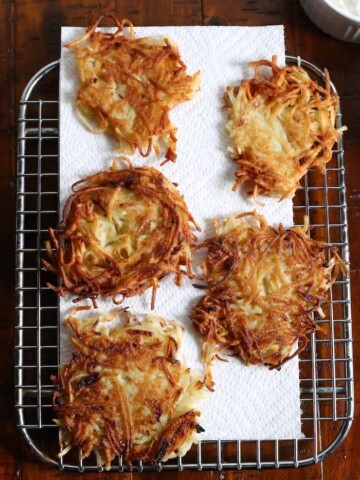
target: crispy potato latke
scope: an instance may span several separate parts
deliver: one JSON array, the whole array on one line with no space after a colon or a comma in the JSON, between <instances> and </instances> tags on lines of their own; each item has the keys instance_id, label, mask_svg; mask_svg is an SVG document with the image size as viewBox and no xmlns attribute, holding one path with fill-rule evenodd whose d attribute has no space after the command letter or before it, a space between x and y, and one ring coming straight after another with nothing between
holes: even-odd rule
<instances>
[{"instance_id":1,"label":"crispy potato latke","mask_svg":"<svg viewBox=\"0 0 360 480\"><path fill-rule=\"evenodd\" d=\"M75 349L71 362L63 367L58 377L52 377L56 387L53 399L54 409L58 416L57 422L60 428L60 456L64 455L73 447L78 447L82 453L82 458L88 457L92 452L96 454L98 466L104 465L108 470L115 456L121 455L124 461L130 463L136 461L156 462L185 454L196 440L196 432L204 431L198 424L199 411L194 408L194 404L203 397L199 379L192 376L189 369L182 365L176 357L183 335L183 329L178 322L165 322L161 317L149 316L142 322L130 316L123 327L103 322L114 319L120 312L90 320L78 319L72 314L67 320L76 335L71 339Z\"/></svg>"},{"instance_id":2,"label":"crispy potato latke","mask_svg":"<svg viewBox=\"0 0 360 480\"><path fill-rule=\"evenodd\" d=\"M176 160L176 129L169 119L169 111L180 103L190 100L200 88L200 71L191 76L187 74L186 66L181 58L176 44L168 38L154 38L150 37L136 38L132 23L128 20L119 21L111 15L102 15L84 36L66 46L74 50L79 73L80 83L76 103L81 119L93 132L97 133L105 131L112 134L120 143L120 149L122 153L132 154L137 149L144 158L149 155L153 149L159 156L160 152L159 141L165 141L167 150L164 163ZM117 29L115 33L96 32L96 28L104 16L109 17L115 22ZM129 38L123 34L124 25L130 27ZM87 118L92 119L99 127L93 128Z\"/></svg>"},{"instance_id":3,"label":"crispy potato latke","mask_svg":"<svg viewBox=\"0 0 360 480\"><path fill-rule=\"evenodd\" d=\"M331 91L329 75L325 69L325 88L321 87L316 81L312 80L303 68L295 66L278 67L274 56L273 61L263 60L249 63L255 70L255 77L249 80L243 80L239 87L228 87L224 96L229 116L227 127L233 146L229 148L232 157L239 166L233 190L248 180L254 184L252 193L255 197L260 194L284 198L293 196L300 183L300 179L314 166L324 173L324 165L332 159L332 147L345 127L338 129L334 128L336 114L338 107L338 95ZM273 75L267 80L259 75L259 67L270 67Z\"/></svg>"},{"instance_id":4,"label":"crispy potato latke","mask_svg":"<svg viewBox=\"0 0 360 480\"><path fill-rule=\"evenodd\" d=\"M197 240L190 228L190 222L197 227L182 197L174 185L156 169L150 167L117 169L113 166L110 170L97 173L73 184L73 193L66 202L62 220L55 230L49 229L51 241L46 242L48 260L42 260L45 268L58 274L61 280L60 287L49 286L61 296L72 294L78 296L74 301L90 298L96 307L96 297L113 297L114 303L120 303L125 298L140 294L149 288L153 289L151 306L154 307L156 291L160 279L172 272L176 273L175 282L180 286L183 273L192 279L190 241Z\"/></svg>"},{"instance_id":5,"label":"crispy potato latke","mask_svg":"<svg viewBox=\"0 0 360 480\"><path fill-rule=\"evenodd\" d=\"M338 276L339 269L346 273L346 267L334 248L330 248L328 244L311 239L307 234L308 226L285 229L280 225L279 230L270 227L264 218L255 212L249 212L225 220L222 226L216 223L216 236L207 240L196 248L206 247L208 251L203 266L207 291L193 310L191 317L193 324L204 338L203 354L207 372L204 380L207 387L212 389L211 365L213 358L224 350L228 350L247 364L265 364L275 369L305 348L308 335L317 329L312 312L316 312L320 317L324 316L321 306L327 299L326 292ZM298 340L298 348L293 351Z\"/></svg>"}]
</instances>

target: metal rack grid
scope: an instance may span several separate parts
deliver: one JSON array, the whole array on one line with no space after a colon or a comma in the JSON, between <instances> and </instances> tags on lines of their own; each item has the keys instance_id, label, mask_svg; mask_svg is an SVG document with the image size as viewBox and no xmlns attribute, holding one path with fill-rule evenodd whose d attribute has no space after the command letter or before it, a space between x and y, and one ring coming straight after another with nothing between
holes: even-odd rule
<instances>
[{"instance_id":1,"label":"metal rack grid","mask_svg":"<svg viewBox=\"0 0 360 480\"><path fill-rule=\"evenodd\" d=\"M52 76L54 82L58 81L58 60L46 66L33 77L25 89L20 102L17 171L16 279L16 397L16 411L18 425L32 451L42 460L61 469L80 471L100 471L93 458L81 460L80 452L70 453L62 460L57 459L57 428L52 419L51 397L53 390L49 375L57 373L59 361L58 306L56 297L46 286L48 274L41 269L41 259L48 226L58 224L58 101L44 98L48 91L46 84ZM291 440L221 441L200 441L185 457L156 465L137 463L129 467L123 463L121 457L112 466L112 471L181 470L194 470L251 469L305 466L321 461L338 447L350 429L353 416L353 368L350 293L350 279L342 278L336 281L329 293L331 303L324 319L318 321L323 330L312 335L308 347L300 356L300 387L304 438ZM294 212L295 223L301 223L305 214L309 216L313 237L324 240L337 246L344 261L349 263L346 198L345 194L343 145L340 139L331 162L327 166L324 176L315 171L309 171L295 197ZM322 82L325 75L316 66L298 57L287 57L287 63L301 65ZM341 114L339 110L336 121L341 127Z\"/></svg>"}]
</instances>

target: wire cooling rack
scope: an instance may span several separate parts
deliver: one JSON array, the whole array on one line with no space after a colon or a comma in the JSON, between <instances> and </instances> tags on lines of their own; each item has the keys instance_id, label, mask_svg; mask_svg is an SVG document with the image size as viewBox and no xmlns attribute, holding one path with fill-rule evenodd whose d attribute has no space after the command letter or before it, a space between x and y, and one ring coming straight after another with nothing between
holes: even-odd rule
<instances>
[{"instance_id":1,"label":"wire cooling rack","mask_svg":"<svg viewBox=\"0 0 360 480\"><path fill-rule=\"evenodd\" d=\"M57 92L59 61L46 66L33 77L25 89L20 101L17 170L16 281L16 402L15 406L18 426L31 450L42 460L61 469L80 471L101 471L93 457L82 461L80 452L72 451L61 460L57 459L58 441L58 427L54 424L51 403L53 388L49 376L57 373L59 362L59 311L56 295L46 287L49 274L40 268L48 226L58 223L58 101L47 92ZM312 335L307 349L300 354L300 383L303 438L290 440L277 439L266 441L261 440L201 441L183 458L153 465L137 462L130 467L122 463L121 456L111 467L112 471L181 470L208 470L293 467L305 466L321 461L339 446L349 431L353 416L353 368L350 293L350 281L345 277L336 281L329 293L330 303L324 319L318 320L321 330ZM340 138L324 176L315 171L309 171L295 197L294 212L295 223L301 224L307 214L313 227L311 235L315 238L329 242L338 248L343 259L348 264L349 256L346 197L345 193L343 144ZM324 80L324 73L314 65L298 57L287 57L287 63L301 65L320 81ZM341 111L336 117L337 127L341 126Z\"/></svg>"}]
</instances>

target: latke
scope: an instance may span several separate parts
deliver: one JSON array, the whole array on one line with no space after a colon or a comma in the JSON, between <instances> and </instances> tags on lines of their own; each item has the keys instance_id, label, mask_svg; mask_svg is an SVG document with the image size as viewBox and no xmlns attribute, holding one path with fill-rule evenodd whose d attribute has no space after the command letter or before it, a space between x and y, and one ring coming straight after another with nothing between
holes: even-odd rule
<instances>
[{"instance_id":1,"label":"latke","mask_svg":"<svg viewBox=\"0 0 360 480\"><path fill-rule=\"evenodd\" d=\"M43 264L47 270L57 273L60 277L60 286L47 285L61 296L72 294L77 297L74 301L90 298L96 307L96 297L113 297L114 303L120 303L125 298L140 294L149 288L153 289L151 307L154 307L156 291L160 279L171 273L175 273L175 284L181 285L182 274L192 278L190 241L197 240L190 228L190 222L197 227L182 197L174 185L156 169L150 167L134 168L118 170L114 168L89 176L73 185L73 193L66 202L63 212L63 218L55 230L49 229L51 241L45 242L48 260L43 259Z\"/></svg>"},{"instance_id":2,"label":"latke","mask_svg":"<svg viewBox=\"0 0 360 480\"><path fill-rule=\"evenodd\" d=\"M272 368L277 368L305 348L309 334L317 329L313 313L323 316L322 306L327 299L326 293L338 275L340 268L345 274L346 268L335 248L331 248L328 244L311 239L307 234L308 226L285 229L281 226L276 230L268 225L265 218L255 212L249 212L225 220L222 225L216 224L216 235L196 248L207 247L207 257L203 264L207 292L193 309L191 319L195 327L204 338L203 354L207 370L204 383L212 389L211 367L212 359L226 349L239 358L246 364L265 364Z\"/></svg>"},{"instance_id":3,"label":"latke","mask_svg":"<svg viewBox=\"0 0 360 480\"><path fill-rule=\"evenodd\" d=\"M67 320L76 335L71 339L75 350L69 364L62 367L58 377L52 377L55 387L53 401L54 409L58 416L57 422L60 428L60 456L64 456L72 447L81 449L82 459L94 452L98 465L110 470L111 462L117 455L122 455L123 461L129 463L136 461L156 462L185 454L196 440L196 433L204 430L198 425L199 411L193 407L203 396L198 378L193 376L188 368L182 365L176 356L183 337L183 329L178 322L167 322L159 317L149 316L142 322L130 315L123 327L103 322L116 317L119 313L93 319L77 319L72 313Z\"/></svg>"},{"instance_id":4,"label":"latke","mask_svg":"<svg viewBox=\"0 0 360 480\"><path fill-rule=\"evenodd\" d=\"M251 193L285 198L293 196L296 190L300 185L300 181L310 168L315 167L323 174L325 164L332 159L332 147L345 127L337 130L334 125L338 106L338 95L331 91L329 75L325 69L325 88L314 81L302 67L294 66L278 67L275 56L272 61L263 60L249 64L255 71L255 77L249 80L243 80L238 87L228 87L224 96L229 119L226 125L232 144L229 148L231 156L238 165L234 190L248 180L254 185ZM270 67L273 75L269 78L264 78L259 75L259 67Z\"/></svg>"},{"instance_id":5,"label":"latke","mask_svg":"<svg viewBox=\"0 0 360 480\"><path fill-rule=\"evenodd\" d=\"M153 150L160 155L160 141L166 144L165 163L176 159L176 129L169 119L169 111L180 103L190 100L200 87L200 72L188 76L186 66L182 60L175 42L167 38L135 38L134 27L128 19L120 21L111 15L102 15L84 36L67 45L75 53L80 83L77 95L76 103L80 116L89 129L97 133L105 131L113 135L119 142L119 152L131 154L138 150L145 158ZM95 31L103 17L110 17L118 27L115 33ZM125 37L122 29L126 26L130 26L130 35ZM98 125L93 129L92 122Z\"/></svg>"}]
</instances>

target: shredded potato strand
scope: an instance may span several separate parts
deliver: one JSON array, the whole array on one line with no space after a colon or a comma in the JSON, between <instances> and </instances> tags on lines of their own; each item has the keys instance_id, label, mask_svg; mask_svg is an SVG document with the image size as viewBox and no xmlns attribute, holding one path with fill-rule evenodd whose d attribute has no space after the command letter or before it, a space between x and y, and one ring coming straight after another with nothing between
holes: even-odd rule
<instances>
[{"instance_id":1,"label":"shredded potato strand","mask_svg":"<svg viewBox=\"0 0 360 480\"><path fill-rule=\"evenodd\" d=\"M143 38L135 38L133 25L127 20L120 21L108 14L119 27L114 34L95 31L102 17L92 26L84 36L67 45L75 52L80 82L76 103L82 121L93 133L106 131L113 135L120 143L119 148L120 152L131 154L138 150L143 157L147 157L153 149L158 155L160 151L159 142L164 142L166 147L165 161L176 161L176 129L169 119L169 111L180 103L190 100L200 87L200 72L196 73L192 76L187 74L186 67L180 56L178 49L175 43L166 38L158 39L149 37ZM123 35L124 24L130 26L130 36ZM97 127L92 126L87 117L94 121Z\"/></svg>"},{"instance_id":2,"label":"shredded potato strand","mask_svg":"<svg viewBox=\"0 0 360 480\"><path fill-rule=\"evenodd\" d=\"M234 190L248 180L254 185L252 192L255 198L259 194L291 199L300 185L300 181L309 169L315 167L324 172L324 165L332 159L332 147L345 127L338 129L334 127L338 103L338 95L331 92L328 71L325 72L325 88L321 87L316 81L312 80L303 68L295 66L278 67L274 58L272 62L265 60L249 63L255 70L255 77L249 80L243 80L238 87L228 87L224 96L229 118L227 126L232 145L229 149L232 157L238 165ZM260 73L260 67L271 67L273 76L265 80Z\"/></svg>"},{"instance_id":3,"label":"shredded potato strand","mask_svg":"<svg viewBox=\"0 0 360 480\"><path fill-rule=\"evenodd\" d=\"M42 259L46 269L58 273L62 282L58 288L49 284L61 297L70 294L76 295L76 301L88 298L92 299L95 305L97 296L113 298L114 303L121 303L124 298L140 294L149 288L153 289L151 304L153 309L159 280L170 273L175 273L175 282L180 286L182 274L192 277L190 241L197 240L190 227L191 223L198 228L187 208L186 204L174 185L155 169L147 167L135 168L130 167L117 171L114 166L108 171L100 172L77 182L73 187L74 192L64 206L63 219L55 230L49 229L51 241L46 244L48 260ZM124 158L115 159L115 164Z\"/></svg>"},{"instance_id":4,"label":"shredded potato strand","mask_svg":"<svg viewBox=\"0 0 360 480\"><path fill-rule=\"evenodd\" d=\"M76 335L72 340L75 349L71 362L63 367L58 377L52 377L56 388L53 400L54 409L57 413L61 434L60 451L59 456L63 456L74 446L81 449L83 458L88 457L92 452L96 454L98 465L110 469L111 461L118 455L122 455L125 462L166 460L175 456L183 456L196 440L196 432L202 430L198 423L199 411L193 407L203 395L199 381L176 357L183 337L183 328L176 322L166 323L161 317L149 316L142 322L128 314L126 323L121 327L110 327L108 322L114 315L95 319L78 319L73 313L67 320Z\"/></svg>"},{"instance_id":5,"label":"shredded potato strand","mask_svg":"<svg viewBox=\"0 0 360 480\"><path fill-rule=\"evenodd\" d=\"M276 230L268 225L265 218L253 211L228 219L221 225L217 224L216 236L207 240L197 248L204 247L208 249L203 269L207 284L207 291L193 310L191 317L193 324L204 338L203 354L206 367L206 373L204 382L210 390L213 386L211 370L212 359L224 350L229 350L247 364L265 364L272 368L279 368L282 364L305 348L308 335L317 328L312 312L323 315L322 306L327 300L327 291L337 277L340 270L347 275L346 267L333 247L310 238L307 233L308 225L286 229L281 226ZM294 352L294 345L299 341L299 348ZM329 262L326 254L330 250Z\"/></svg>"}]
</instances>

